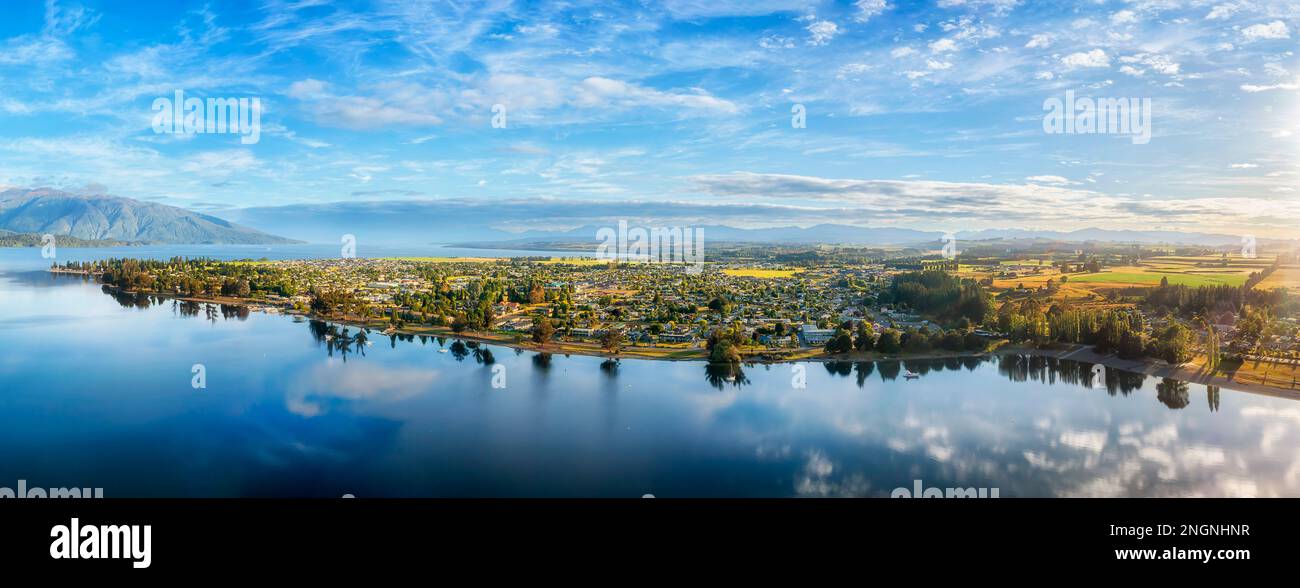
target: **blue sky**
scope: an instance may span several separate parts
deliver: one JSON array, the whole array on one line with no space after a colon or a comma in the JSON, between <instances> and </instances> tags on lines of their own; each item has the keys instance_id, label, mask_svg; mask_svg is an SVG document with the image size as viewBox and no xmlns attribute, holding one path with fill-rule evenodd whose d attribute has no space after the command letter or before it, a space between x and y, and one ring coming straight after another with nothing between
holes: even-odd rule
<instances>
[{"instance_id":1,"label":"blue sky","mask_svg":"<svg viewBox=\"0 0 1300 588\"><path fill-rule=\"evenodd\" d=\"M1164 0L1045 2L1006 0L881 1L675 0L648 2L329 2L203 3L13 2L0 24L0 186L51 186L153 200L231 218L251 218L250 208L348 203L381 214L396 201L500 205L500 229L563 228L615 220L767 226L828 222L941 230L1005 227L1067 230L1086 227L1190 230L1295 237L1300 108L1300 2ZM246 146L236 135L154 134L151 103L178 90L200 97L258 97L263 105L261 141ZM1081 96L1152 100L1151 142L1137 145L1126 136L1045 134L1043 103L1070 90ZM491 127L493 104L506 106L506 128ZM806 108L807 128L791 128L791 108ZM518 202L530 203L527 216L508 212Z\"/></svg>"}]
</instances>

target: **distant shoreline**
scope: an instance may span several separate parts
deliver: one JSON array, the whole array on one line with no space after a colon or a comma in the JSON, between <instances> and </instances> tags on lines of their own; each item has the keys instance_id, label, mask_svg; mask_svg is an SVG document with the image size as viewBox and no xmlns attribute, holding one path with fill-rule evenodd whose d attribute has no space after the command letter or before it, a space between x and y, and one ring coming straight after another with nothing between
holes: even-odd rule
<instances>
[{"instance_id":1,"label":"distant shoreline","mask_svg":"<svg viewBox=\"0 0 1300 588\"><path fill-rule=\"evenodd\" d=\"M770 354L758 354L743 358L741 364L768 364L806 362L847 362L927 360L998 355L1024 355L1063 359L1095 364L1154 377L1169 378L1239 391L1295 400L1300 400L1300 382L1291 388L1237 381L1220 376L1207 374L1201 366L1193 363L1173 365L1155 359L1127 360L1111 355L1098 354L1088 345L1071 345L1048 349L1040 349L1015 345L1005 345L988 351L930 352L912 355L883 355L872 352L829 355L817 348L792 349L787 352L775 351ZM627 346L616 353L610 353L594 342L552 342L545 345L499 333L466 332L455 333L449 327L427 326L397 328L379 320L363 321L358 317L324 317L276 307L268 303L247 299L223 297L188 297L156 292L125 290L108 285L122 292L153 295L182 301L246 306L265 312L264 308L275 308L277 313L375 330L385 335L399 334L404 335L442 337L464 341L490 344L531 352L598 357L610 359L637 359L661 361L692 361L707 362L707 350L701 348ZM48 270L54 273L89 275L89 272L70 270Z\"/></svg>"}]
</instances>

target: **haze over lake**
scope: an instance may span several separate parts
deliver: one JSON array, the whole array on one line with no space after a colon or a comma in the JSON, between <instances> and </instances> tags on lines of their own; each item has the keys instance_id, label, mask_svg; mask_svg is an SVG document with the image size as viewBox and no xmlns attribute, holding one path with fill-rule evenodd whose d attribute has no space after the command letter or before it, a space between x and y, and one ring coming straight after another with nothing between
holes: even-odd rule
<instances>
[{"instance_id":1,"label":"haze over lake","mask_svg":"<svg viewBox=\"0 0 1300 588\"><path fill-rule=\"evenodd\" d=\"M373 346L338 347L343 326L243 309L107 293L81 277L49 275L37 249L0 249L0 325L10 344L0 359L0 486L103 487L105 496L643 496L884 496L919 479L926 487L998 488L1001 496L1300 496L1299 402L1106 370L1103 383L1088 364L1017 356L898 362L806 363L807 388L792 387L792 364L744 365L740 374L710 372L704 363L550 356L495 346L472 348L448 339L370 335ZM334 246L191 247L59 250L59 261L122 256L299 257L337 254ZM502 252L429 248L375 255L496 255ZM206 389L191 387L193 364L206 367ZM506 388L492 388L493 365L505 366Z\"/></svg>"}]
</instances>

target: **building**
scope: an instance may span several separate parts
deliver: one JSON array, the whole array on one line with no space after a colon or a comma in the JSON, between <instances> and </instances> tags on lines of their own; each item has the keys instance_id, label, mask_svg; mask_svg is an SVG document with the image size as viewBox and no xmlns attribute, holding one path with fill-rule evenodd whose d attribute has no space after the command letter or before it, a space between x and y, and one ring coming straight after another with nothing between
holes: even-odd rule
<instances>
[{"instance_id":1,"label":"building","mask_svg":"<svg viewBox=\"0 0 1300 588\"><path fill-rule=\"evenodd\" d=\"M833 337L836 329L817 329L814 325L806 324L801 327L800 336L805 346L819 346L823 345Z\"/></svg>"}]
</instances>

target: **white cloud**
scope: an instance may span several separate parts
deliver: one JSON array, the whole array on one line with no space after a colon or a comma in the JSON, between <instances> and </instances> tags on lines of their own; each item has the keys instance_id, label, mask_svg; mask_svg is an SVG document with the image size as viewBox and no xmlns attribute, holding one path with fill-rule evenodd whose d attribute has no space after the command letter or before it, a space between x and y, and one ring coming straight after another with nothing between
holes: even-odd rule
<instances>
[{"instance_id":1,"label":"white cloud","mask_svg":"<svg viewBox=\"0 0 1300 588\"><path fill-rule=\"evenodd\" d=\"M808 44L814 46L822 46L827 44L836 36L840 33L838 26L833 22L825 20L819 20L809 24L806 29L810 34Z\"/></svg>"},{"instance_id":2,"label":"white cloud","mask_svg":"<svg viewBox=\"0 0 1300 588\"><path fill-rule=\"evenodd\" d=\"M738 110L737 106L731 102L710 95L701 91L692 94L665 92L603 77L589 77L582 81L575 90L574 102L579 106L592 107L610 106L623 107L651 106L662 107L673 106L730 113Z\"/></svg>"},{"instance_id":3,"label":"white cloud","mask_svg":"<svg viewBox=\"0 0 1300 588\"><path fill-rule=\"evenodd\" d=\"M1263 40L1282 39L1286 39L1290 37L1289 27L1282 21L1276 20L1266 24L1257 24L1246 27L1241 31L1244 42L1248 43Z\"/></svg>"},{"instance_id":4,"label":"white cloud","mask_svg":"<svg viewBox=\"0 0 1300 588\"><path fill-rule=\"evenodd\" d=\"M1131 10L1124 9L1113 13L1110 17L1110 21L1112 24L1119 25L1136 23L1138 20L1137 15Z\"/></svg>"},{"instance_id":5,"label":"white cloud","mask_svg":"<svg viewBox=\"0 0 1300 588\"><path fill-rule=\"evenodd\" d=\"M58 36L86 26L84 14L78 12L72 21L61 20L57 15L57 8L52 22L49 10L53 3L48 3L47 8L47 23L45 31L41 34L27 34L8 38L0 46L0 65L39 65L66 61L75 57L75 52Z\"/></svg>"},{"instance_id":6,"label":"white cloud","mask_svg":"<svg viewBox=\"0 0 1300 588\"><path fill-rule=\"evenodd\" d=\"M371 88L373 94L366 96L332 94L329 84L310 78L292 83L285 94L302 101L304 109L312 113L318 123L329 126L354 130L369 130L393 126L425 126L441 124L442 118L436 113L440 96L428 88L414 84L400 83L384 83Z\"/></svg>"},{"instance_id":7,"label":"white cloud","mask_svg":"<svg viewBox=\"0 0 1300 588\"><path fill-rule=\"evenodd\" d=\"M1021 3L1021 0L938 0L937 5L941 8L951 9L964 8L987 11L996 16L1001 16L1010 12Z\"/></svg>"},{"instance_id":8,"label":"white cloud","mask_svg":"<svg viewBox=\"0 0 1300 588\"><path fill-rule=\"evenodd\" d=\"M1047 47L1051 44L1053 37L1049 34L1034 34L1024 46L1026 48L1043 48Z\"/></svg>"},{"instance_id":9,"label":"white cloud","mask_svg":"<svg viewBox=\"0 0 1300 588\"><path fill-rule=\"evenodd\" d=\"M932 52L938 53L955 51L957 48L955 41L949 38L943 38L930 43L929 46Z\"/></svg>"},{"instance_id":10,"label":"white cloud","mask_svg":"<svg viewBox=\"0 0 1300 588\"><path fill-rule=\"evenodd\" d=\"M1026 177L1026 181L1033 183L1057 185L1067 185L1071 183L1067 178L1057 175L1038 175Z\"/></svg>"},{"instance_id":11,"label":"white cloud","mask_svg":"<svg viewBox=\"0 0 1300 588\"><path fill-rule=\"evenodd\" d=\"M858 9L858 14L855 19L859 22L866 22L872 18L881 14L886 10L893 8L884 0L856 0L855 5Z\"/></svg>"},{"instance_id":12,"label":"white cloud","mask_svg":"<svg viewBox=\"0 0 1300 588\"><path fill-rule=\"evenodd\" d=\"M309 78L291 83L286 95L301 100L313 100L327 95L327 86L325 82Z\"/></svg>"},{"instance_id":13,"label":"white cloud","mask_svg":"<svg viewBox=\"0 0 1300 588\"><path fill-rule=\"evenodd\" d=\"M760 47L767 49L791 49L795 47L795 43L793 39L776 35L762 37L759 42Z\"/></svg>"},{"instance_id":14,"label":"white cloud","mask_svg":"<svg viewBox=\"0 0 1300 588\"><path fill-rule=\"evenodd\" d=\"M1110 66L1110 57L1101 49L1094 49L1087 52L1076 52L1061 58L1061 63L1070 68L1098 68Z\"/></svg>"},{"instance_id":15,"label":"white cloud","mask_svg":"<svg viewBox=\"0 0 1300 588\"><path fill-rule=\"evenodd\" d=\"M1236 13L1240 8L1238 5L1229 3L1215 5L1205 17L1206 20L1226 20Z\"/></svg>"},{"instance_id":16,"label":"white cloud","mask_svg":"<svg viewBox=\"0 0 1300 588\"><path fill-rule=\"evenodd\" d=\"M542 38L549 38L554 37L559 34L559 29L555 26L549 23L543 23L535 25L519 25L516 29L520 34L525 35Z\"/></svg>"},{"instance_id":17,"label":"white cloud","mask_svg":"<svg viewBox=\"0 0 1300 588\"><path fill-rule=\"evenodd\" d=\"M1257 93L1278 90L1295 90L1300 89L1300 80L1288 83L1282 83L1270 85L1260 85L1244 84L1240 86L1241 90L1250 93Z\"/></svg>"},{"instance_id":18,"label":"white cloud","mask_svg":"<svg viewBox=\"0 0 1300 588\"><path fill-rule=\"evenodd\" d=\"M1168 57L1160 54L1142 53L1121 57L1120 61L1127 64L1138 64L1144 66L1164 75L1174 76L1179 74L1181 70L1181 66ZM1141 75L1145 72L1137 68L1137 75ZM1121 72L1130 73L1121 68Z\"/></svg>"},{"instance_id":19,"label":"white cloud","mask_svg":"<svg viewBox=\"0 0 1300 588\"><path fill-rule=\"evenodd\" d=\"M913 55L917 53L917 51L910 47L898 47L890 51L891 56L895 58L901 58Z\"/></svg>"}]
</instances>

